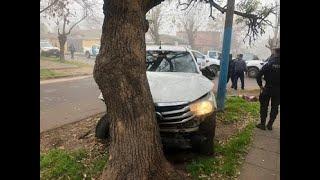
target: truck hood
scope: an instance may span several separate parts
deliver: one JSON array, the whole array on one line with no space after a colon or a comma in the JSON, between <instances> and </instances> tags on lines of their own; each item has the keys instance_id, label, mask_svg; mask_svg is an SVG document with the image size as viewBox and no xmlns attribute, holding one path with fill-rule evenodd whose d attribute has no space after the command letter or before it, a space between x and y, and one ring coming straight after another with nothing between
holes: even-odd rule
<instances>
[{"instance_id":1,"label":"truck hood","mask_svg":"<svg viewBox=\"0 0 320 180\"><path fill-rule=\"evenodd\" d=\"M182 102L190 102L196 100L213 89L214 84L209 80L202 75L201 74L193 73L168 72L147 72L147 76L153 99L154 103Z\"/></svg>"}]
</instances>

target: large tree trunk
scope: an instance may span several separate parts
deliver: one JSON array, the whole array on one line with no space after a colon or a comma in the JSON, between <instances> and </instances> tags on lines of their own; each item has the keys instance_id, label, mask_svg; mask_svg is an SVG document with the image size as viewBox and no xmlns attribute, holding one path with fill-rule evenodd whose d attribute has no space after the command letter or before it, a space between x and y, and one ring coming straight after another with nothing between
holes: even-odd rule
<instances>
[{"instance_id":1,"label":"large tree trunk","mask_svg":"<svg viewBox=\"0 0 320 180\"><path fill-rule=\"evenodd\" d=\"M58 38L60 47L60 60L63 61L65 60L65 54L64 52L65 48L65 44L67 40L67 36L64 34L60 34L59 36L58 34Z\"/></svg>"},{"instance_id":2,"label":"large tree trunk","mask_svg":"<svg viewBox=\"0 0 320 180\"><path fill-rule=\"evenodd\" d=\"M101 47L94 69L94 78L103 94L106 106L106 112L110 118L110 133L111 141L109 151L109 160L107 166L102 175L102 179L112 180L115 179L165 179L177 175L165 158L162 149L159 131L156 120L154 106L146 75L146 64L145 66L146 57L145 32L147 32L148 26L145 16L146 12L142 0L133 0L129 1L121 0L105 0L104 5L104 10L105 16L102 33L101 42Z\"/></svg>"}]
</instances>

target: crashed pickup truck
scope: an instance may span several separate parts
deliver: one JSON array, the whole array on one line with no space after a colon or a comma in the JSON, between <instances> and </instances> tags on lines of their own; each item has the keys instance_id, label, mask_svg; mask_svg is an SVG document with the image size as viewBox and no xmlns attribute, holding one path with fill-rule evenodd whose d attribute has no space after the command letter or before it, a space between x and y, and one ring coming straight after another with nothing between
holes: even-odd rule
<instances>
[{"instance_id":1,"label":"crashed pickup truck","mask_svg":"<svg viewBox=\"0 0 320 180\"><path fill-rule=\"evenodd\" d=\"M146 69L147 76L152 95L161 136L163 144L167 147L174 146L185 148L192 148L203 154L209 155L213 153L213 146L215 133L216 119L216 103L213 91L214 84L207 78L203 76L199 68L191 51L187 48L174 46L162 46L161 49L157 46L147 46ZM98 123L96 129L96 137L102 139L108 137L108 119L106 114ZM104 100L100 93L99 99Z\"/></svg>"}]
</instances>

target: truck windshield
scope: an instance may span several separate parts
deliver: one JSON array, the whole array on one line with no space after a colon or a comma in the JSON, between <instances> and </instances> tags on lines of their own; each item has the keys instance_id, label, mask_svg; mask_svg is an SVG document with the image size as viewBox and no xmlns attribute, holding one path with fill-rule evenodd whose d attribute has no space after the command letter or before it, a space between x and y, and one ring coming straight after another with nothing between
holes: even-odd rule
<instances>
[{"instance_id":1,"label":"truck windshield","mask_svg":"<svg viewBox=\"0 0 320 180\"><path fill-rule=\"evenodd\" d=\"M258 59L260 58L255 55L250 53L247 53L243 54L243 60L247 61L254 60L260 60Z\"/></svg>"},{"instance_id":2,"label":"truck windshield","mask_svg":"<svg viewBox=\"0 0 320 180\"><path fill-rule=\"evenodd\" d=\"M215 59L219 59L219 57L221 54L221 53L213 51L210 51L209 53L209 57Z\"/></svg>"},{"instance_id":3,"label":"truck windshield","mask_svg":"<svg viewBox=\"0 0 320 180\"><path fill-rule=\"evenodd\" d=\"M164 72L180 72L193 73L197 73L197 70L195 62L194 62L192 57L189 52L184 52L162 51L147 51L146 63L147 67L147 71Z\"/></svg>"}]
</instances>

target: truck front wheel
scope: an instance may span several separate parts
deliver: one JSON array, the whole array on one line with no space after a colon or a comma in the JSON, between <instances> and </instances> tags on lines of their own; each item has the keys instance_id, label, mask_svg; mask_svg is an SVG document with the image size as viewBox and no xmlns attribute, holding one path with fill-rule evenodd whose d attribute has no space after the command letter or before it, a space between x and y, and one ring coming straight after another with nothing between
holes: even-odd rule
<instances>
[{"instance_id":1,"label":"truck front wheel","mask_svg":"<svg viewBox=\"0 0 320 180\"><path fill-rule=\"evenodd\" d=\"M95 136L99 139L104 140L108 138L109 136L109 127L110 121L106 113L105 115L101 117L96 126Z\"/></svg>"},{"instance_id":2,"label":"truck front wheel","mask_svg":"<svg viewBox=\"0 0 320 180\"><path fill-rule=\"evenodd\" d=\"M200 153L200 154L209 156L214 154L214 142L216 122L216 115L214 112L213 114L200 124L199 131L199 132L193 139L192 145L193 149L194 149Z\"/></svg>"},{"instance_id":3,"label":"truck front wheel","mask_svg":"<svg viewBox=\"0 0 320 180\"><path fill-rule=\"evenodd\" d=\"M250 67L249 69L248 67L248 77L253 78L255 78L258 74L259 71L258 68L254 67Z\"/></svg>"}]
</instances>

